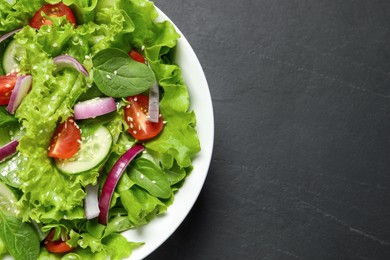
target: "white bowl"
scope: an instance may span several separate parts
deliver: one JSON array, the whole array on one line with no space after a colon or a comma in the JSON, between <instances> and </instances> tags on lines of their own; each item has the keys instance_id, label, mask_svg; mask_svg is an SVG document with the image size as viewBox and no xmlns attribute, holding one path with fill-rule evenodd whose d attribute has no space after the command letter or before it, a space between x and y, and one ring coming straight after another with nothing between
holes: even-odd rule
<instances>
[{"instance_id":1,"label":"white bowl","mask_svg":"<svg viewBox=\"0 0 390 260\"><path fill-rule=\"evenodd\" d=\"M143 246L135 250L129 259L133 260L138 259L142 259L146 257L155 250L167 239L168 239L183 221L190 211L198 197L203 186L207 175L212 155L214 136L214 122L212 102L209 89L205 75L197 57L189 43L179 29L175 26L176 30L182 36L178 41L175 62L181 67L185 83L189 90L191 105L191 109L195 111L197 122L196 128L200 140L201 150L199 154L194 158L193 163L194 168L191 174L187 177L183 186L176 194L173 204L168 208L167 212L154 219L148 224L134 230L130 230L123 233L129 241L140 242L146 242ZM159 14L158 21L170 20L162 11L157 8Z\"/></svg>"}]
</instances>

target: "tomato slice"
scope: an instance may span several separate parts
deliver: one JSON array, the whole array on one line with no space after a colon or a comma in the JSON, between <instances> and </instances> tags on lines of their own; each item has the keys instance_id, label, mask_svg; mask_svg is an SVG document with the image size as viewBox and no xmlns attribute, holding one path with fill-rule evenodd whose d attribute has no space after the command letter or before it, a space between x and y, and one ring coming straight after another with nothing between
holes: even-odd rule
<instances>
[{"instance_id":1,"label":"tomato slice","mask_svg":"<svg viewBox=\"0 0 390 260\"><path fill-rule=\"evenodd\" d=\"M60 17L65 16L68 21L76 26L76 19L71 9L67 6L61 2L60 3L52 5L51 4L47 4L40 8L35 14L30 21L30 26L37 29L44 25L52 25L51 21L46 19L46 17L43 17L41 13L43 12L45 14L50 17Z\"/></svg>"},{"instance_id":2,"label":"tomato slice","mask_svg":"<svg viewBox=\"0 0 390 260\"><path fill-rule=\"evenodd\" d=\"M61 240L61 239L53 241L54 231L54 229L52 229L47 236L44 241L45 248L46 246L47 251L54 253L65 253L70 251L75 248L70 246L64 241Z\"/></svg>"},{"instance_id":3,"label":"tomato slice","mask_svg":"<svg viewBox=\"0 0 390 260\"><path fill-rule=\"evenodd\" d=\"M69 118L59 125L56 130L51 140L49 148L48 155L53 158L65 159L70 158L76 154L80 147L81 133L79 128L75 122L73 118Z\"/></svg>"},{"instance_id":4,"label":"tomato slice","mask_svg":"<svg viewBox=\"0 0 390 260\"><path fill-rule=\"evenodd\" d=\"M17 73L10 73L12 74L4 75L0 76L0 105L6 105L9 103L11 94L15 86L17 78Z\"/></svg>"},{"instance_id":5,"label":"tomato slice","mask_svg":"<svg viewBox=\"0 0 390 260\"><path fill-rule=\"evenodd\" d=\"M134 50L132 50L128 53L131 58L136 61L141 63L145 63L145 59L140 53L133 49Z\"/></svg>"},{"instance_id":6,"label":"tomato slice","mask_svg":"<svg viewBox=\"0 0 390 260\"><path fill-rule=\"evenodd\" d=\"M149 96L141 94L127 98L127 100L130 104L125 107L125 119L129 127L128 131L135 139L140 140L146 140L154 137L158 135L162 131L163 127L163 119L160 115L158 123L150 122L147 117L148 116L148 112Z\"/></svg>"}]
</instances>

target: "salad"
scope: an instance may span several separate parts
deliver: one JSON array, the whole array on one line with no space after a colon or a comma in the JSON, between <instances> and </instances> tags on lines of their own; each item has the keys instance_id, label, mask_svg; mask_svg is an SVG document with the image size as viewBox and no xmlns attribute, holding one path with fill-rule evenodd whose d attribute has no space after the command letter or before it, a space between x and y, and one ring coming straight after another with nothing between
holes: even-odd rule
<instances>
[{"instance_id":1,"label":"salad","mask_svg":"<svg viewBox=\"0 0 390 260\"><path fill-rule=\"evenodd\" d=\"M120 233L149 223L156 215L163 214L173 202L174 196L192 169L192 158L201 150L195 127L196 119L194 112L189 109L189 95L178 66L173 63L174 51L179 35L169 21L156 22L157 12L152 2L145 0L45 0L0 0L0 246L0 255L10 255L17 259L122 259L130 256L133 249L142 246L143 242L130 242Z\"/></svg>"}]
</instances>

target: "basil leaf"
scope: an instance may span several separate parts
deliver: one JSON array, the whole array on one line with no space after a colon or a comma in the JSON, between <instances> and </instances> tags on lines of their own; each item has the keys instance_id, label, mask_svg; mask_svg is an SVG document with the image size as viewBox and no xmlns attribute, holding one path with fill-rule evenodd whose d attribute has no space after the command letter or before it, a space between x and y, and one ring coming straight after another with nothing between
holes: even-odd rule
<instances>
[{"instance_id":1,"label":"basil leaf","mask_svg":"<svg viewBox=\"0 0 390 260\"><path fill-rule=\"evenodd\" d=\"M108 48L110 49L105 49L97 53L93 58L93 63L94 67L93 72L94 82L101 92L108 96L119 98L126 97L142 93L143 92L150 88L155 81L155 77L153 71L145 64L135 61L124 51L118 49Z\"/></svg>"},{"instance_id":2,"label":"basil leaf","mask_svg":"<svg viewBox=\"0 0 390 260\"><path fill-rule=\"evenodd\" d=\"M130 168L129 172L129 176L131 180L139 186L147 190L150 195L160 198L168 198L172 195L172 191L170 186L170 182L164 172L156 165L152 162L148 160L143 158L138 158Z\"/></svg>"},{"instance_id":3,"label":"basil leaf","mask_svg":"<svg viewBox=\"0 0 390 260\"><path fill-rule=\"evenodd\" d=\"M5 214L0 210L0 239L4 242L9 253L17 260L33 260L37 259L39 254L40 248L40 242L35 232L32 227L28 224L23 222L19 219Z\"/></svg>"}]
</instances>

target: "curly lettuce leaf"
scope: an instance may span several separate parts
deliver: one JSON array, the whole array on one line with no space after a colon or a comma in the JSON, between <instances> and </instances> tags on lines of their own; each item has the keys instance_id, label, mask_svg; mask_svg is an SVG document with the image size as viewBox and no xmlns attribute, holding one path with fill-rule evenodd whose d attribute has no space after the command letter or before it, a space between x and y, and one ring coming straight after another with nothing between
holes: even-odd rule
<instances>
[{"instance_id":1,"label":"curly lettuce leaf","mask_svg":"<svg viewBox=\"0 0 390 260\"><path fill-rule=\"evenodd\" d=\"M160 103L160 109L166 123L163 130L158 139L154 139L146 144L146 147L156 152L169 155L173 157L182 168L189 167L192 165L191 158L200 151L200 145L195 128L196 122L196 117L193 111L189 111L190 101L188 91L182 79L181 71L178 66L165 64L162 59L163 47L146 49L147 58L156 60L150 62L151 66L155 72L160 84L164 91L163 97ZM170 168L168 164L164 166Z\"/></svg>"},{"instance_id":2,"label":"curly lettuce leaf","mask_svg":"<svg viewBox=\"0 0 390 260\"><path fill-rule=\"evenodd\" d=\"M9 4L12 1L0 0L0 35L28 24L30 19L35 13L44 3L46 1L40 0L35 1L27 0L21 0L17 1L13 4Z\"/></svg>"}]
</instances>

